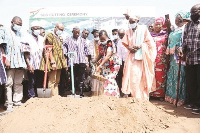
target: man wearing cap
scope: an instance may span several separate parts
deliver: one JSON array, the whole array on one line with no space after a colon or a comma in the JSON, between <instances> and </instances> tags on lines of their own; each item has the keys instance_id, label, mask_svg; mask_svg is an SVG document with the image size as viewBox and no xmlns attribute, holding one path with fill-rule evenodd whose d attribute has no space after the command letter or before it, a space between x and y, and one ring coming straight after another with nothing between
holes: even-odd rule
<instances>
[{"instance_id":1,"label":"man wearing cap","mask_svg":"<svg viewBox=\"0 0 200 133\"><path fill-rule=\"evenodd\" d=\"M13 111L13 105L16 106L21 106L22 104L21 99L22 101L23 93L23 89L22 82L24 75L24 70L26 69L27 65L25 61L24 54L22 47L24 44L20 42L24 42L26 32L23 33L21 30L22 24L22 20L20 17L16 16L12 19L11 24L11 28L8 32L7 36L8 40L6 50L5 49L6 57L6 65L7 81L5 85L5 101L6 99L5 106L7 107L7 111Z\"/></svg>"},{"instance_id":2,"label":"man wearing cap","mask_svg":"<svg viewBox=\"0 0 200 133\"><path fill-rule=\"evenodd\" d=\"M123 14L125 18L125 20L123 22L124 27L123 27L125 30L129 28L130 28L129 20L131 12L131 10L127 9L123 12Z\"/></svg>"},{"instance_id":3,"label":"man wearing cap","mask_svg":"<svg viewBox=\"0 0 200 133\"><path fill-rule=\"evenodd\" d=\"M60 39L60 37L62 34L64 29L64 25L61 23L57 23L55 27L53 32L47 34L44 41L45 45L53 45L53 49L50 53L49 60L51 61L48 64L49 77L48 86L52 91L52 96L54 96L58 95L58 85L60 81L61 69L67 67L66 59L63 53L62 47L62 43ZM41 67L40 65L40 70L44 70L45 61L45 57L43 57L42 60Z\"/></svg>"},{"instance_id":4,"label":"man wearing cap","mask_svg":"<svg viewBox=\"0 0 200 133\"><path fill-rule=\"evenodd\" d=\"M153 80L155 75L154 68L154 64L156 56L156 45L153 40L146 26L144 25L138 25L139 19L139 17L134 15L130 15L129 21L130 25L131 28L127 30L123 39L122 40L123 45L128 49L128 53L125 62L124 66L124 70L122 82L122 92L127 95L131 93L131 96L137 98L149 100L149 94L152 90Z\"/></svg>"},{"instance_id":5,"label":"man wearing cap","mask_svg":"<svg viewBox=\"0 0 200 133\"><path fill-rule=\"evenodd\" d=\"M85 39L81 37L80 36L80 31L79 27L74 27L72 32L73 34L73 35L65 40L63 46L64 51L65 51L64 53L67 57L67 53L70 52L75 52L76 54L76 55L73 62L74 68L74 78L79 80L76 83L77 86L80 90L80 96L84 97L83 90L84 84L83 82L85 78L85 68L89 66L88 61L89 63L88 57L90 54L88 46ZM70 68L71 64L69 58L68 61L68 65Z\"/></svg>"},{"instance_id":6,"label":"man wearing cap","mask_svg":"<svg viewBox=\"0 0 200 133\"><path fill-rule=\"evenodd\" d=\"M28 72L27 70L28 82L28 98L32 98L36 96L36 92L35 94L36 88L42 88L44 73L44 71L39 70L42 57L43 47L44 38L40 36L40 29L41 29L39 25L40 25L38 21L35 21L31 23L31 34L27 37L29 37L27 45L25 45L24 49L26 49L25 52L25 59L27 64Z\"/></svg>"}]
</instances>

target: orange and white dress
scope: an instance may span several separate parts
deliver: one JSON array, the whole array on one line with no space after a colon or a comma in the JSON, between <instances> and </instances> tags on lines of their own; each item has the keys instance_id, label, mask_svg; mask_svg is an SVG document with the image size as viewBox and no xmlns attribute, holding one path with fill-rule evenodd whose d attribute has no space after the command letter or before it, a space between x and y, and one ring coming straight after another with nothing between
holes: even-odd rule
<instances>
[{"instance_id":1,"label":"orange and white dress","mask_svg":"<svg viewBox=\"0 0 200 133\"><path fill-rule=\"evenodd\" d=\"M142 46L141 50L141 54L142 58L138 59L135 55L137 53L128 53L126 59L124 66L123 74L124 73L122 81L122 92L125 94L131 94L132 97L144 99L148 100L149 98L149 93L155 90L155 82L154 76L155 78L154 66L156 55L157 54L156 49L156 45L148 30L146 26L140 25L139 24L135 32L134 33L132 29L127 30L125 35L123 39L122 40L123 45L128 46L135 46L138 41L137 39L140 39L140 45Z\"/></svg>"}]
</instances>

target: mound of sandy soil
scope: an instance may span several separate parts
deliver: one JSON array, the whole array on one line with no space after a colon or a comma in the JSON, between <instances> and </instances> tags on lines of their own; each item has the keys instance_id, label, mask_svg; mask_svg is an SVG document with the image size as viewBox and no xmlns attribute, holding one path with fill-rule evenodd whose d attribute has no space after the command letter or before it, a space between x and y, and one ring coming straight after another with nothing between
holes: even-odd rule
<instances>
[{"instance_id":1,"label":"mound of sandy soil","mask_svg":"<svg viewBox=\"0 0 200 133\"><path fill-rule=\"evenodd\" d=\"M97 97L73 98L69 98L57 96L55 97L45 99L35 98L28 100L23 106L15 108L14 112L5 115L0 117L0 133L18 133L16 132L24 133L82 133L92 132L105 133L128 133L132 132L139 133L160 132L170 131L176 131L177 127L182 126L175 116L171 115L167 113L161 109L157 108L155 105L148 101L138 100L131 98L118 98L103 96ZM186 128L181 128L180 132L190 132Z\"/></svg>"}]
</instances>

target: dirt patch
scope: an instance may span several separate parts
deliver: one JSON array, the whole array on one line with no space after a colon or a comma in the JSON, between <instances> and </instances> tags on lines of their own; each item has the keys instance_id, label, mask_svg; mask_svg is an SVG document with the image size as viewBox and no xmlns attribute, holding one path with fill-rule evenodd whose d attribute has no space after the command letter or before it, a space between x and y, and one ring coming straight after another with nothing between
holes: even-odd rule
<instances>
[{"instance_id":1,"label":"dirt patch","mask_svg":"<svg viewBox=\"0 0 200 133\"><path fill-rule=\"evenodd\" d=\"M184 118L178 118L178 116L165 111L161 106L157 106L152 103L148 101L138 100L131 98L117 98L104 96L96 97L87 97L79 99L69 98L57 96L56 97L45 99L34 98L27 101L23 106L15 108L14 112L8 114L0 117L0 133L11 133L15 132L26 133L62 133L99 132L103 133L124 132L146 133L151 132L171 132L175 131L186 132L191 132L189 127L183 123ZM200 120L198 120L196 125L200 127ZM200 131L195 129L194 132Z\"/></svg>"}]
</instances>

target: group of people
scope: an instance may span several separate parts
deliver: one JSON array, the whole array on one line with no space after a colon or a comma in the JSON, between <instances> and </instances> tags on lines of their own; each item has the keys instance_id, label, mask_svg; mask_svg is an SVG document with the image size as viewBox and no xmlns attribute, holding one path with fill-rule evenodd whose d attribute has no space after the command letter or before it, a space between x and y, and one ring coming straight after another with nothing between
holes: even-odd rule
<instances>
[{"instance_id":1,"label":"group of people","mask_svg":"<svg viewBox=\"0 0 200 133\"><path fill-rule=\"evenodd\" d=\"M87 40L90 30L84 29L80 36L80 28L75 26L72 31L72 36L67 37L63 40L61 36L64 30L64 25L61 23L57 23L53 31L44 36L44 30L38 22L31 23L31 34L24 33L20 32L22 24L21 18L17 16L12 19L10 30L5 30L1 24L0 31L0 79L1 91L5 88L5 106L8 111L13 111L13 106L22 106L23 88L22 82L27 76L28 80L28 97L31 98L37 97L36 88L42 88L44 73L44 66L45 66L48 46L52 45L53 47L49 54L48 71L48 86L52 91L52 96L61 95L67 81L66 76L73 65L75 81L75 87L80 90L80 96L84 98L84 92L86 75L86 70L90 69L92 63L96 66L95 71L103 75L106 80L104 82L104 94L109 96L122 97L131 97L149 100L150 97L158 97L162 100L181 106L187 102L185 109L192 109L193 114L200 114L200 21L200 3L191 8L190 12L179 11L175 16L176 29L171 24L168 16L156 18L153 24L149 26L139 24L140 17L128 12L124 14L127 24L127 29L118 29L116 28L112 30L112 39L110 39L106 30L98 30L94 28L92 32L94 40ZM71 52L75 53L72 65L69 56Z\"/></svg>"}]
</instances>

